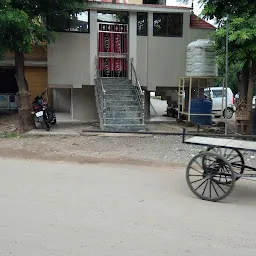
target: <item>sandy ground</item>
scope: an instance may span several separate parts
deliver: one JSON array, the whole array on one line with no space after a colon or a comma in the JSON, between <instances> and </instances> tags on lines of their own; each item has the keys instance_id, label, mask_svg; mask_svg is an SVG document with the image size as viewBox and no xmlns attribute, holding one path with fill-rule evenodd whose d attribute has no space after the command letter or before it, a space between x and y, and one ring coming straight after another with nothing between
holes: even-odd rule
<instances>
[{"instance_id":1,"label":"sandy ground","mask_svg":"<svg viewBox=\"0 0 256 256\"><path fill-rule=\"evenodd\" d=\"M13 112L2 112L1 110L0 115L0 134L7 133L15 133L19 132L19 117L17 113Z\"/></svg>"},{"instance_id":2,"label":"sandy ground","mask_svg":"<svg viewBox=\"0 0 256 256\"><path fill-rule=\"evenodd\" d=\"M228 256L255 255L256 222L253 217L256 210L255 198L256 187L248 182L238 182L234 191L223 203L210 203L195 198L188 189L185 181L183 168L168 168L144 166L93 164L80 164L16 160L12 159L1 159L0 182L0 255L74 256L82 255L127 256L133 255L140 256L186 255L197 256L208 256L224 255Z\"/></svg>"},{"instance_id":3,"label":"sandy ground","mask_svg":"<svg viewBox=\"0 0 256 256\"><path fill-rule=\"evenodd\" d=\"M73 256L85 255L108 256L148 256L179 255L204 256L224 255L228 256L255 255L256 222L253 217L256 210L255 198L256 192L255 183L248 181L238 181L231 195L220 203L211 203L197 199L189 190L185 180L185 168L189 160L203 148L182 144L180 136L150 136L122 137L76 136L70 137L64 136L37 136L21 138L10 138L0 139L0 255ZM245 161L255 166L256 160L253 154L245 154ZM0 128L5 126L3 120L0 120Z\"/></svg>"}]
</instances>

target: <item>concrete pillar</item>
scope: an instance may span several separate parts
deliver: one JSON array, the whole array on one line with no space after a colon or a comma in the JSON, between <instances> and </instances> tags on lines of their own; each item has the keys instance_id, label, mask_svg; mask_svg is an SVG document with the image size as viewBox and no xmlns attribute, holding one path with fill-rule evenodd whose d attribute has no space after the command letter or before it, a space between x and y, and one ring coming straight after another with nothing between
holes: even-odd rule
<instances>
[{"instance_id":1,"label":"concrete pillar","mask_svg":"<svg viewBox=\"0 0 256 256\"><path fill-rule=\"evenodd\" d=\"M97 11L91 10L90 11L89 19L90 31L90 72L90 84L93 85L95 84L96 72L96 59L95 59L98 53L98 28L97 19L98 15Z\"/></svg>"},{"instance_id":2,"label":"concrete pillar","mask_svg":"<svg viewBox=\"0 0 256 256\"><path fill-rule=\"evenodd\" d=\"M145 95L145 101L144 99L145 104L144 102L145 106L144 112L145 116L145 119L149 119L150 117L150 91L144 91Z\"/></svg>"},{"instance_id":3,"label":"concrete pillar","mask_svg":"<svg viewBox=\"0 0 256 256\"><path fill-rule=\"evenodd\" d=\"M129 62L129 69L127 70L130 70L131 60L132 57L133 59L133 64L136 71L136 66L137 48L137 13L131 13L130 11L129 16L129 53L128 55L129 59L128 64ZM131 80L131 75L129 71L129 76L128 76Z\"/></svg>"}]
</instances>

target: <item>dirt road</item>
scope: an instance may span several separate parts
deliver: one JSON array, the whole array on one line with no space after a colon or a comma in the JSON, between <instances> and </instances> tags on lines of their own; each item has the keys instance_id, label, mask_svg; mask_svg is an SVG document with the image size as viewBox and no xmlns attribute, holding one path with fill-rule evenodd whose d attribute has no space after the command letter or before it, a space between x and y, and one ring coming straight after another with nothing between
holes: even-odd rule
<instances>
[{"instance_id":1,"label":"dirt road","mask_svg":"<svg viewBox=\"0 0 256 256\"><path fill-rule=\"evenodd\" d=\"M184 168L123 165L61 163L33 160L0 159L0 255L73 256L83 255L108 256L152 256L175 255L207 256L223 255L230 256L255 255L256 247L255 241L256 237L255 205L256 186L248 182L238 182L234 192L223 203L212 203L199 200L193 197L185 183Z\"/></svg>"}]
</instances>

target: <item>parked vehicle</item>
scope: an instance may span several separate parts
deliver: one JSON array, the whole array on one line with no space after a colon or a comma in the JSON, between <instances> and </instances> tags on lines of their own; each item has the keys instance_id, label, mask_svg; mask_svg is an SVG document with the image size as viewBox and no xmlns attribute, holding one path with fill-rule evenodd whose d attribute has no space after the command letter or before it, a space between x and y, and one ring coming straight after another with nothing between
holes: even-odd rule
<instances>
[{"instance_id":1,"label":"parked vehicle","mask_svg":"<svg viewBox=\"0 0 256 256\"><path fill-rule=\"evenodd\" d=\"M36 97L33 102L32 104L33 108L34 111L32 113L35 117L35 122L37 122L41 124L42 128L46 130L46 131L50 131L50 124L56 124L56 119L55 110L54 112L53 108L49 107L47 101L44 100L43 96L47 91L48 89L45 90L45 91L41 93L41 95Z\"/></svg>"},{"instance_id":2,"label":"parked vehicle","mask_svg":"<svg viewBox=\"0 0 256 256\"><path fill-rule=\"evenodd\" d=\"M233 114L235 111L235 101L233 93L231 89L229 88L227 88L227 109L225 109L226 99L226 91L224 87L224 92L222 96L223 87L212 87L210 88L206 88L204 91L206 97L211 99L213 104L212 105L212 112L215 117L226 116L226 113L228 119L232 118ZM223 112L222 110L223 107Z\"/></svg>"},{"instance_id":3,"label":"parked vehicle","mask_svg":"<svg viewBox=\"0 0 256 256\"><path fill-rule=\"evenodd\" d=\"M178 107L173 105L169 106L167 106L167 116L170 117L177 118L178 116Z\"/></svg>"},{"instance_id":4,"label":"parked vehicle","mask_svg":"<svg viewBox=\"0 0 256 256\"><path fill-rule=\"evenodd\" d=\"M256 107L256 96L253 96L252 105L253 109L255 109Z\"/></svg>"}]
</instances>

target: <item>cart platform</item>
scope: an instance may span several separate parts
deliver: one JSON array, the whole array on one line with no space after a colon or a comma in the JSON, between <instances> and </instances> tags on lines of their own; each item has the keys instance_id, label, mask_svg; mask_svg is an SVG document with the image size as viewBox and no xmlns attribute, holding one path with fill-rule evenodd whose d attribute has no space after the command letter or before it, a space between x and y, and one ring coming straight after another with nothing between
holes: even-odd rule
<instances>
[{"instance_id":1,"label":"cart platform","mask_svg":"<svg viewBox=\"0 0 256 256\"><path fill-rule=\"evenodd\" d=\"M218 136L212 137L204 135L187 134L184 128L182 142L188 144L206 146L205 151L201 151L191 159L187 166L186 173L186 181L191 191L198 197L204 200L213 201L218 201L227 197L231 192L235 184L240 178L245 179L256 180L256 170L255 166L250 166L246 165L243 155L241 151L251 151L256 152L256 142L247 137L236 138L236 136L230 138Z\"/></svg>"},{"instance_id":2,"label":"cart platform","mask_svg":"<svg viewBox=\"0 0 256 256\"><path fill-rule=\"evenodd\" d=\"M250 151L256 151L256 141L248 141L230 138L231 139L223 138L204 137L198 136L194 136L189 138L184 138L183 142L187 144L201 145L210 146L215 146L232 149L236 149Z\"/></svg>"}]
</instances>

